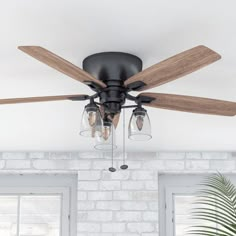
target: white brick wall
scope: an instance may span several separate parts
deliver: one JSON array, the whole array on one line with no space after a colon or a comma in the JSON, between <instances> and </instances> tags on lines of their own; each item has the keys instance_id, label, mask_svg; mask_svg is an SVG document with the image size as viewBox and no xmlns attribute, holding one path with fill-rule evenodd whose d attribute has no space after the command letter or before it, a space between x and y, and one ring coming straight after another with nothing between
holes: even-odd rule
<instances>
[{"instance_id":1,"label":"white brick wall","mask_svg":"<svg viewBox=\"0 0 236 236\"><path fill-rule=\"evenodd\" d=\"M20 152L14 153L8 152L0 153L0 173L76 173L78 174L77 228L78 235L85 236L151 236L158 235L158 173L202 173L219 171L223 173L236 173L236 154L224 152L189 152L169 153L165 152L161 153L127 153L128 158L127 162L130 168L127 170L120 170L118 167L122 164L121 155L117 152L114 164L117 169L117 173L110 173L107 169L110 165L109 155L100 153L56 152Z\"/></svg>"}]
</instances>

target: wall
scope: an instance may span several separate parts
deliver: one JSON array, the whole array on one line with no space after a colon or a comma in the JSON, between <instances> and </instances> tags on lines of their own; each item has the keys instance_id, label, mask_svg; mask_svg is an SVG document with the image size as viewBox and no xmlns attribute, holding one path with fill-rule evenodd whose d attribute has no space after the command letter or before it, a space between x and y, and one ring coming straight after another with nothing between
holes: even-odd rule
<instances>
[{"instance_id":1,"label":"wall","mask_svg":"<svg viewBox=\"0 0 236 236\"><path fill-rule=\"evenodd\" d=\"M0 154L0 173L53 173L57 172L62 173L78 173L78 206L77 229L78 235L85 236L135 236L139 235L146 236L151 236L158 235L158 173L200 173L213 172L217 170L226 173L236 172L236 157L235 153L196 152L190 153L127 153L128 170L121 170L117 168L122 162L122 155L116 154L115 158L115 165L118 170L114 173L107 172L107 169L110 165L109 155L98 153L80 153L72 152L68 153L42 152L33 152L15 153L5 152Z\"/></svg>"}]
</instances>

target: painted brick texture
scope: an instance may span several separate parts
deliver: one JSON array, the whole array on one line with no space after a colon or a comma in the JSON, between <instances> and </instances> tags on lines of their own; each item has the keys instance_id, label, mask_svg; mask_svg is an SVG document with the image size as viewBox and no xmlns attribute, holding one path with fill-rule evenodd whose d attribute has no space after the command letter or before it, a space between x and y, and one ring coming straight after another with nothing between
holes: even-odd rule
<instances>
[{"instance_id":1,"label":"painted brick texture","mask_svg":"<svg viewBox=\"0 0 236 236\"><path fill-rule=\"evenodd\" d=\"M172 152L150 153L127 153L127 162L130 168L127 170L120 170L119 167L122 163L122 157L118 152L115 156L114 164L117 169L116 173L110 173L107 169L110 165L109 155L107 154L89 152L85 153L73 152L5 152L0 154L0 173L77 173L78 177L77 216L77 235L86 236L151 236L158 235L158 173L209 173L217 171L224 173L236 173L236 157L235 153L221 152L182 152L176 153Z\"/></svg>"}]
</instances>

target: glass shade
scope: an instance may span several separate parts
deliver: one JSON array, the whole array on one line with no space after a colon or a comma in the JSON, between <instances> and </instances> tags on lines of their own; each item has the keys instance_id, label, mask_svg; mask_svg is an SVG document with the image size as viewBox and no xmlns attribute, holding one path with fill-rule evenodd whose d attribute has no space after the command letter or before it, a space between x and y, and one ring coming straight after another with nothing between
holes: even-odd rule
<instances>
[{"instance_id":1,"label":"glass shade","mask_svg":"<svg viewBox=\"0 0 236 236\"><path fill-rule=\"evenodd\" d=\"M115 130L114 126L112 122L104 122L102 128L102 132L100 136L99 133L96 133L96 142L94 148L98 150L107 151L111 151L113 146L113 149L115 149L117 148L115 140Z\"/></svg>"},{"instance_id":2,"label":"glass shade","mask_svg":"<svg viewBox=\"0 0 236 236\"><path fill-rule=\"evenodd\" d=\"M80 134L81 135L87 137L94 137L97 135L101 135L102 129L102 120L100 112L98 108L97 107L93 107L87 106L89 107L85 107L82 117L81 123Z\"/></svg>"},{"instance_id":3,"label":"glass shade","mask_svg":"<svg viewBox=\"0 0 236 236\"><path fill-rule=\"evenodd\" d=\"M148 140L152 138L151 131L151 127L149 118L147 113L145 109L141 108L137 108L134 110L129 123L128 134L129 139L133 140L142 141Z\"/></svg>"}]
</instances>

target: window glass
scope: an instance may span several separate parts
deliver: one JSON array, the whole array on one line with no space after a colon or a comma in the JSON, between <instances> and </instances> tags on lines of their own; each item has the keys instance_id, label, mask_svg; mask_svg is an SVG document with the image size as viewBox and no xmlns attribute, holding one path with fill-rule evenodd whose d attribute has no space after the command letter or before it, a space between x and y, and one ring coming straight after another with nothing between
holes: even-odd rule
<instances>
[{"instance_id":1,"label":"window glass","mask_svg":"<svg viewBox=\"0 0 236 236\"><path fill-rule=\"evenodd\" d=\"M45 235L46 236L60 236L60 228L61 206L61 196L22 196L20 204L20 226L19 224L20 232L20 236L24 236L28 235L37 236Z\"/></svg>"},{"instance_id":2,"label":"window glass","mask_svg":"<svg viewBox=\"0 0 236 236\"><path fill-rule=\"evenodd\" d=\"M0 196L0 235L3 236L11 236L16 235L16 227L15 227L17 223L17 213L18 197L16 196Z\"/></svg>"},{"instance_id":3,"label":"window glass","mask_svg":"<svg viewBox=\"0 0 236 236\"><path fill-rule=\"evenodd\" d=\"M0 198L0 236L60 236L61 208L61 195L37 195L2 195Z\"/></svg>"}]
</instances>

